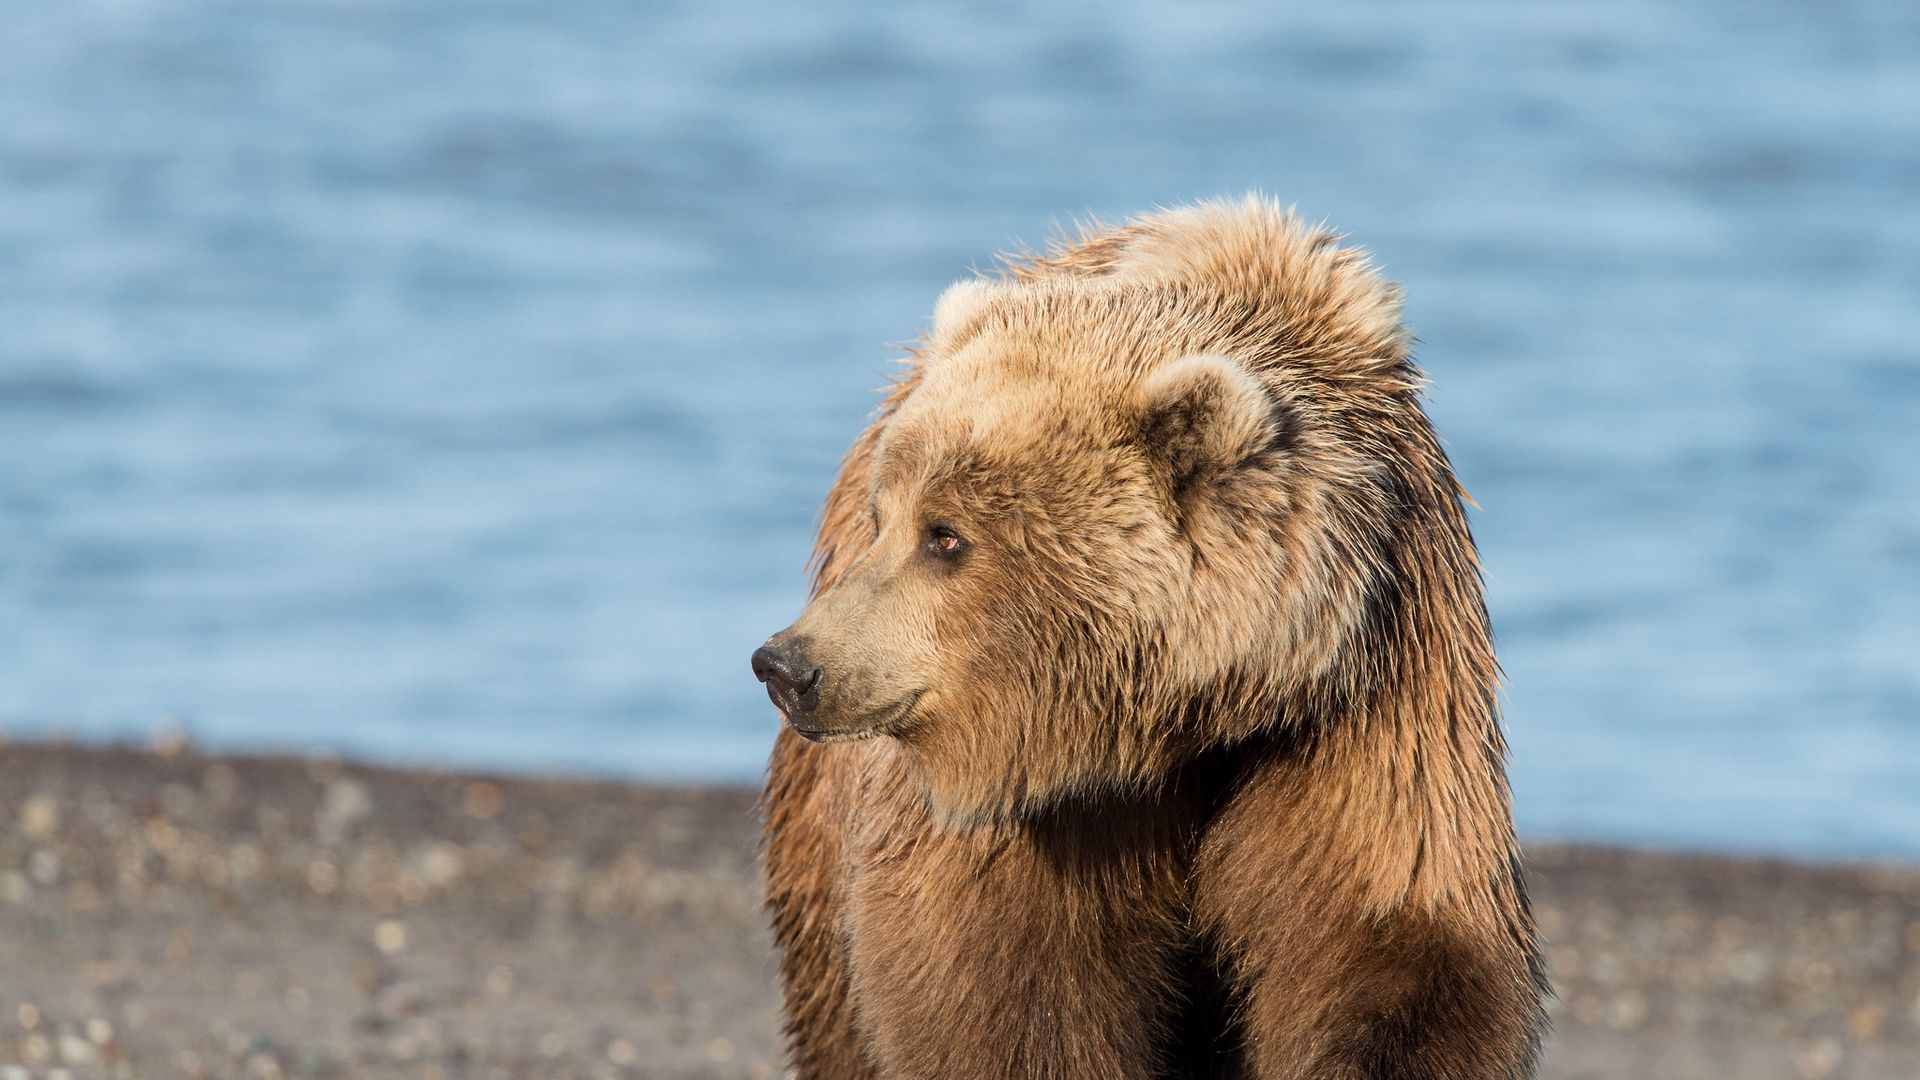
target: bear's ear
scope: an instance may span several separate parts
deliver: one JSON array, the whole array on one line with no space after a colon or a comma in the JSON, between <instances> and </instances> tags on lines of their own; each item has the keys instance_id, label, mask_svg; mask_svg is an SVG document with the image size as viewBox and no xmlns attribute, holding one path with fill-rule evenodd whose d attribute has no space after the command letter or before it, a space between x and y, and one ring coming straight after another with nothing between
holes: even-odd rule
<instances>
[{"instance_id":1,"label":"bear's ear","mask_svg":"<svg viewBox=\"0 0 1920 1080\"><path fill-rule=\"evenodd\" d=\"M1197 481L1235 468L1272 443L1281 419L1275 401L1259 380L1230 358L1205 353L1172 361L1150 374L1139 387L1141 443L1164 470L1175 493L1183 492Z\"/></svg>"},{"instance_id":2,"label":"bear's ear","mask_svg":"<svg viewBox=\"0 0 1920 1080\"><path fill-rule=\"evenodd\" d=\"M958 343L957 339L967 336L967 332L984 312L998 291L996 284L981 278L970 278L955 282L944 291L937 301L933 312L931 337L944 340L951 346Z\"/></svg>"}]
</instances>

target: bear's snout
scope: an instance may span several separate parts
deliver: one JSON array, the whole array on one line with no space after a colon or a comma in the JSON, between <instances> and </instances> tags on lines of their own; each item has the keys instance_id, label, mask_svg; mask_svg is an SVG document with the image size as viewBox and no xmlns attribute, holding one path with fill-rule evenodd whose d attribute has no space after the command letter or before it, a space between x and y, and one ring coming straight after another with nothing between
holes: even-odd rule
<instances>
[{"instance_id":1,"label":"bear's snout","mask_svg":"<svg viewBox=\"0 0 1920 1080\"><path fill-rule=\"evenodd\" d=\"M813 711L819 705L822 670L812 662L805 650L791 641L783 641L777 636L752 653L751 664L755 677L764 684L773 703L790 721Z\"/></svg>"}]
</instances>

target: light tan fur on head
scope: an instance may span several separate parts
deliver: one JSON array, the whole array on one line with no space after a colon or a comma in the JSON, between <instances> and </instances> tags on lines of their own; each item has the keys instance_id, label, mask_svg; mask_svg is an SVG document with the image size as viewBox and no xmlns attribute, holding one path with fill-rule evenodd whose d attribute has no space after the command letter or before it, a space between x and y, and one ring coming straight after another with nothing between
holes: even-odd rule
<instances>
[{"instance_id":1,"label":"light tan fur on head","mask_svg":"<svg viewBox=\"0 0 1920 1080\"><path fill-rule=\"evenodd\" d=\"M1196 750L1273 726L1351 691L1351 672L1332 670L1360 621L1375 574L1380 512L1392 497L1374 419L1399 413L1414 383L1397 317L1398 294L1355 253L1262 201L1158 214L1113 234L1093 275L1068 258L1017 263L1001 280L964 280L942 296L910 386L877 436L869 494L872 545L791 629L823 671L821 717L837 717L840 730L897 738L939 813L958 818L1003 815L1064 795L1149 786ZM967 551L948 564L925 559L927 530L938 525L959 532Z\"/></svg>"}]
</instances>

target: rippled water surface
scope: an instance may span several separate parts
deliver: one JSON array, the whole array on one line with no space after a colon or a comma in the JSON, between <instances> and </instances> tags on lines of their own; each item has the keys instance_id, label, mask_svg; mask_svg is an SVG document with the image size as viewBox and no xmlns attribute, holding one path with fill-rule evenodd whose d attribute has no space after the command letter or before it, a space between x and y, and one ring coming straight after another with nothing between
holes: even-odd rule
<instances>
[{"instance_id":1,"label":"rippled water surface","mask_svg":"<svg viewBox=\"0 0 1920 1080\"><path fill-rule=\"evenodd\" d=\"M0 44L0 716L12 732L140 737L171 717L219 747L317 746L396 759L698 779L754 777L774 723L745 656L798 609L813 509L895 355L947 280L1064 220L1261 187L1353 232L1407 285L1436 418L1473 495L1505 664L1519 817L1531 833L1800 852L1920 854L1920 9L1906 3L1339 5L1113 5L1072 15L930 3L773 5L118 1L14 5Z\"/></svg>"}]
</instances>

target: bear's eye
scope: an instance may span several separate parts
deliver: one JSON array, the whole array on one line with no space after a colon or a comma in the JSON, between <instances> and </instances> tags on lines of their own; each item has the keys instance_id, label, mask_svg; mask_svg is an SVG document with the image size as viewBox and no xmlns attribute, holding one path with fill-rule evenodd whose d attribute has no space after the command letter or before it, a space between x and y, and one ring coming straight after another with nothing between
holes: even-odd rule
<instances>
[{"instance_id":1,"label":"bear's eye","mask_svg":"<svg viewBox=\"0 0 1920 1080\"><path fill-rule=\"evenodd\" d=\"M942 522L928 527L925 545L928 551L937 556L950 559L956 557L965 551L970 544L951 527Z\"/></svg>"}]
</instances>

